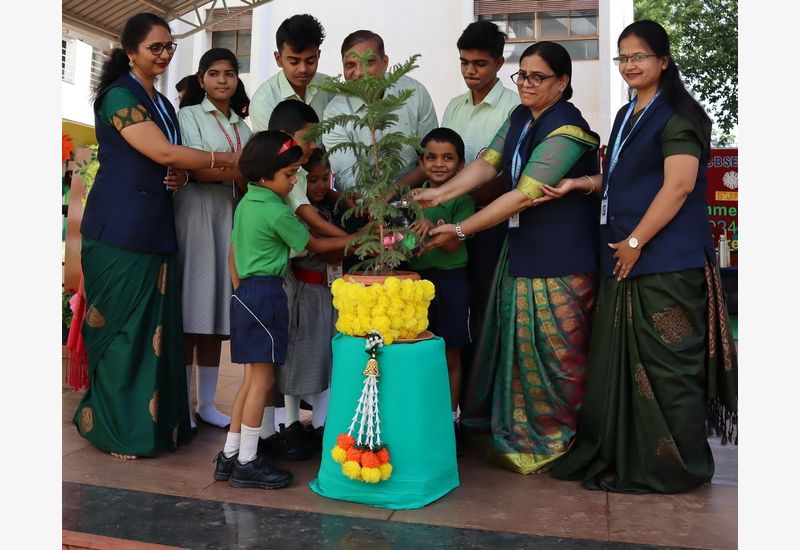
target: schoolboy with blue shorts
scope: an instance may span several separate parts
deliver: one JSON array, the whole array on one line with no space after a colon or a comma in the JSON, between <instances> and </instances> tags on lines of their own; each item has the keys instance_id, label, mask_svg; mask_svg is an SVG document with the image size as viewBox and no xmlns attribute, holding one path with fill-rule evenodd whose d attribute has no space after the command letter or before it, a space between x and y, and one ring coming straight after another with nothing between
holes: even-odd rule
<instances>
[{"instance_id":1,"label":"schoolboy with blue shorts","mask_svg":"<svg viewBox=\"0 0 800 550\"><path fill-rule=\"evenodd\" d=\"M461 379L461 348L472 342L469 326L470 306L470 290L467 275L467 249L463 241L454 240L412 259L408 267L435 284L435 296L429 307L429 327L432 332L444 339L450 382L452 412L454 423L457 419L457 408ZM422 187L437 187L449 181L464 166L464 143L459 134L448 128L436 128L428 133L420 142L424 151L419 161L427 179ZM468 195L463 195L436 206L425 208L423 212L426 221L421 224L423 233L427 233L426 228L444 224L458 223L470 217L475 211L474 199Z\"/></svg>"}]
</instances>

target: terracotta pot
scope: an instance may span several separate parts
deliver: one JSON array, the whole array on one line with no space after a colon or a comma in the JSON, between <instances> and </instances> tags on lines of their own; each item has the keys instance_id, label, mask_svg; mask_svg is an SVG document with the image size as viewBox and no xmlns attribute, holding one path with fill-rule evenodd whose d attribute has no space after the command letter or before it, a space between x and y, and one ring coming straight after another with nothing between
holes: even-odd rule
<instances>
[{"instance_id":1,"label":"terracotta pot","mask_svg":"<svg viewBox=\"0 0 800 550\"><path fill-rule=\"evenodd\" d=\"M355 282L360 283L366 286L375 283L382 283L389 277L395 277L402 280L403 279L420 280L421 278L418 273L409 271L398 271L394 272L388 272L384 274L380 274L367 272L358 272L355 274L347 274L343 275L343 280L350 282Z\"/></svg>"}]
</instances>

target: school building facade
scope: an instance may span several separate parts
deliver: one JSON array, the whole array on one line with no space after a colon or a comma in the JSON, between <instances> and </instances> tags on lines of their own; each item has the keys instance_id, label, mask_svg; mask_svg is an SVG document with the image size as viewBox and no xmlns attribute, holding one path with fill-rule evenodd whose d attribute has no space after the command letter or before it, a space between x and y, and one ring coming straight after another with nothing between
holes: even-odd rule
<instances>
[{"instance_id":1,"label":"school building facade","mask_svg":"<svg viewBox=\"0 0 800 550\"><path fill-rule=\"evenodd\" d=\"M160 79L160 90L177 105L174 84L184 76L196 71L200 56L211 46L227 47L236 53L243 67L241 77L251 97L258 86L278 71L273 55L276 29L284 19L299 13L311 13L323 24L327 35L321 49L319 72L334 76L342 72L340 46L345 36L356 29L369 29L383 36L390 65L404 61L413 54L420 54L419 67L410 75L425 85L431 95L440 121L449 99L466 91L460 72L456 43L465 26L478 19L492 19L507 35L506 62L500 74L503 84L514 91L510 75L518 69L519 54L533 41L554 40L566 46L573 59L573 101L582 111L593 129L606 139L615 113L626 100L626 87L611 59L616 51L616 39L623 28L633 20L633 1L629 0L408 0L402 2L378 2L362 0L274 0L254 8L235 0L224 2L210 2L199 10L202 15L213 8L211 23L198 32L191 21L197 17L192 12L170 23L179 45L166 75ZM62 36L62 115L73 134L79 128L94 125L89 95L104 60L103 51L115 46L109 40L75 28L65 21Z\"/></svg>"}]
</instances>

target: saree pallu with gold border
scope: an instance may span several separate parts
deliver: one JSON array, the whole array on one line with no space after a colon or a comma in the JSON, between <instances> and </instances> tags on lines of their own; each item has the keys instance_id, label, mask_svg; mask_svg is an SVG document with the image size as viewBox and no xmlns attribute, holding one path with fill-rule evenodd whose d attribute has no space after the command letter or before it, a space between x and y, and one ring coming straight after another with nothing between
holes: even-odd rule
<instances>
[{"instance_id":1,"label":"saree pallu with gold border","mask_svg":"<svg viewBox=\"0 0 800 550\"><path fill-rule=\"evenodd\" d=\"M589 340L589 332L596 292L596 274L581 274L548 278L511 277L507 275L507 245L503 245L490 302L498 305L487 310L487 318L478 349L479 369L473 369L467 383L468 393L462 413L462 424L467 431L489 431L487 454L492 461L519 473L528 474L548 464L566 452L574 436L582 400Z\"/></svg>"},{"instance_id":2,"label":"saree pallu with gold border","mask_svg":"<svg viewBox=\"0 0 800 550\"><path fill-rule=\"evenodd\" d=\"M700 268L670 273L651 274L619 282L613 277L602 278L598 298L598 312L593 328L586 392L575 443L569 453L555 464L553 476L564 479L580 480L585 488L632 493L678 493L710 481L714 472L714 461L707 439L706 419L715 432L722 432L723 443L736 440L737 359L717 269L709 263L704 270Z\"/></svg>"},{"instance_id":3,"label":"saree pallu with gold border","mask_svg":"<svg viewBox=\"0 0 800 550\"><path fill-rule=\"evenodd\" d=\"M159 451L172 450L191 439L183 350L179 279L175 255L135 252L84 237L82 244L82 263L87 301L87 310L82 331L89 359L89 387L76 410L73 420L81 435L102 450L134 456L155 456Z\"/></svg>"}]
</instances>

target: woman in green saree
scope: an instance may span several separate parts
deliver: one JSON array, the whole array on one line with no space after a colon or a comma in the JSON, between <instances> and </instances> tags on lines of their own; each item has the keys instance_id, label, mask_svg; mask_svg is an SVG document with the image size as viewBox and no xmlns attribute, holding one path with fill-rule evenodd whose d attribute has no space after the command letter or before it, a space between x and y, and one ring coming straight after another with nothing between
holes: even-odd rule
<instances>
[{"instance_id":1,"label":"woman in green saree","mask_svg":"<svg viewBox=\"0 0 800 550\"><path fill-rule=\"evenodd\" d=\"M183 358L180 292L175 256L177 250L171 195L188 181L187 169L235 166L238 156L232 153L213 153L181 147L177 118L168 100L154 89L154 78L165 71L177 44L172 41L168 24L158 16L143 12L127 21L121 39L122 48L115 49L103 68L94 105L100 167L82 218L82 263L87 309L82 332L87 350L89 366L89 386L72 419L82 436L116 457L126 459L155 455L161 450L172 450L191 439Z\"/></svg>"},{"instance_id":2,"label":"woman in green saree","mask_svg":"<svg viewBox=\"0 0 800 550\"><path fill-rule=\"evenodd\" d=\"M722 433L723 443L735 438L737 395L737 363L707 217L705 173L710 144L711 120L685 89L670 53L668 35L658 23L644 20L633 23L623 31L618 41L620 73L635 93L633 100L619 111L612 132L602 178L601 229L601 280L590 348L586 392L575 441L569 452L554 465L553 476L582 481L584 488L631 493L677 493L710 481L715 468L706 430L707 404L712 429ZM544 189L549 198L558 198L558 189ZM601 181L600 174L592 176L593 184Z\"/></svg>"},{"instance_id":3,"label":"woman in green saree","mask_svg":"<svg viewBox=\"0 0 800 550\"><path fill-rule=\"evenodd\" d=\"M569 193L574 190L587 191L588 180L582 177L596 172L598 137L591 130L578 109L567 101L572 96L570 56L562 46L551 42L540 42L523 51L518 72L513 75L521 100L484 153L441 187L414 191L415 198L424 207L432 206L469 191L503 173L508 191L476 214L462 221L433 228L426 249L504 223L508 227L487 309L486 320L469 376L463 382L460 429L473 433L489 433L488 457L505 467L524 474L540 471L566 451L575 433L578 411L582 402L586 360L597 279L597 199L590 193ZM564 175L578 179L564 188L565 198L540 205L543 184L556 184Z\"/></svg>"}]
</instances>

